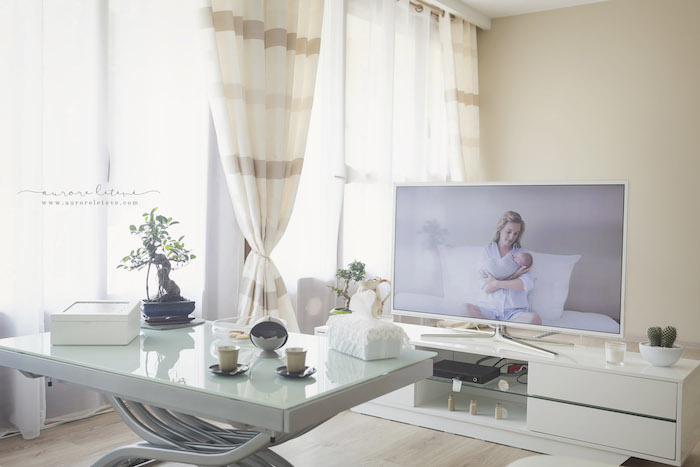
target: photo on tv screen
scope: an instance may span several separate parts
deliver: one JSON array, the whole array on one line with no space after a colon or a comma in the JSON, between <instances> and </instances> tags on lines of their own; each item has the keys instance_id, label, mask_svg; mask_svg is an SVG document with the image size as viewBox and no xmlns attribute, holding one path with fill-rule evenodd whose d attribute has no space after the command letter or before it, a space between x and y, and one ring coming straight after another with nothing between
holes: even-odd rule
<instances>
[{"instance_id":1,"label":"photo on tv screen","mask_svg":"<svg viewBox=\"0 0 700 467\"><path fill-rule=\"evenodd\" d=\"M592 183L588 184L486 185L398 185L395 192L393 298L394 313L429 317L437 315L482 321L555 328L564 332L568 330L621 334L623 301L625 201L626 187L624 183Z\"/></svg>"}]
</instances>

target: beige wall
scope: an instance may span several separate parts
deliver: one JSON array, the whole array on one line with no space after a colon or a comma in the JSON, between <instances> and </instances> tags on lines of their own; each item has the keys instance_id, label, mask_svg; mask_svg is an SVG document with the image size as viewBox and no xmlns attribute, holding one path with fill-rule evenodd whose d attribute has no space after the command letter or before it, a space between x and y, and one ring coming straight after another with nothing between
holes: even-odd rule
<instances>
[{"instance_id":1,"label":"beige wall","mask_svg":"<svg viewBox=\"0 0 700 467\"><path fill-rule=\"evenodd\" d=\"M493 20L492 30L478 32L483 179L496 181L629 180L625 335L631 337L645 335L647 326L672 324L679 328L679 340L700 346L700 0L612 0L608 2Z\"/></svg>"}]
</instances>

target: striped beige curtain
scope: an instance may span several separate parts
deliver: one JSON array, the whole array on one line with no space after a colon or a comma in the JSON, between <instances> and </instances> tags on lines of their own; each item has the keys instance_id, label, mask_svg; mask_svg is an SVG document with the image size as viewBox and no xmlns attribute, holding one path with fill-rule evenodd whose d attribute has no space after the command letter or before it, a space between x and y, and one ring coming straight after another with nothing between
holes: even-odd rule
<instances>
[{"instance_id":1,"label":"striped beige curtain","mask_svg":"<svg viewBox=\"0 0 700 467\"><path fill-rule=\"evenodd\" d=\"M239 227L252 249L244 264L239 297L239 315L257 318L269 315L286 319L290 331L298 331L298 324L283 281L269 256L285 231L291 215L302 167L313 97L320 46L323 0L212 0L212 15L223 95L219 101L222 112L213 111L219 149ZM303 252L299 252L299 261L303 261Z\"/></svg>"},{"instance_id":2,"label":"striped beige curtain","mask_svg":"<svg viewBox=\"0 0 700 467\"><path fill-rule=\"evenodd\" d=\"M479 108L478 89L478 73L476 31L476 26L458 18L450 19L449 15L443 15L440 20L440 31L445 81L445 97L447 106L449 130L450 178L454 181L474 181L480 178Z\"/></svg>"}]
</instances>

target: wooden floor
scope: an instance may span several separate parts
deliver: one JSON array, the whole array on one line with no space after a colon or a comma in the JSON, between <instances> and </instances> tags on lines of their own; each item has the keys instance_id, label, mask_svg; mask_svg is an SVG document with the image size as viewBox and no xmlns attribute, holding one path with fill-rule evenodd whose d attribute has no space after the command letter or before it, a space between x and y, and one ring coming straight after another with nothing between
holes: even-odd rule
<instances>
[{"instance_id":1,"label":"wooden floor","mask_svg":"<svg viewBox=\"0 0 700 467\"><path fill-rule=\"evenodd\" d=\"M358 414L346 411L301 437L274 448L274 450L298 467L366 466L399 467L505 466L519 458L536 455L532 452L469 438ZM0 467L89 466L103 454L113 448L140 440L113 412L100 415L44 430L38 439L24 441L20 436L0 440ZM654 467L662 464L631 458L622 465L630 467ZM700 443L683 466L700 467ZM184 464L170 463L157 463L159 467L179 467Z\"/></svg>"}]
</instances>

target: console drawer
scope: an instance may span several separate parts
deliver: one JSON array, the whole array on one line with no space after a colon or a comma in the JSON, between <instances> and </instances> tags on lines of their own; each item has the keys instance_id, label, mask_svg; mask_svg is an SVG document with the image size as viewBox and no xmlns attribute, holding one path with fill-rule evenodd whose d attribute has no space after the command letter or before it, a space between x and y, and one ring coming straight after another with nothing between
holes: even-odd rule
<instances>
[{"instance_id":1,"label":"console drawer","mask_svg":"<svg viewBox=\"0 0 700 467\"><path fill-rule=\"evenodd\" d=\"M677 383L588 370L583 370L531 362L528 371L528 394L530 395L577 403L663 418L676 421L677 403Z\"/></svg>"},{"instance_id":2,"label":"console drawer","mask_svg":"<svg viewBox=\"0 0 700 467\"><path fill-rule=\"evenodd\" d=\"M529 397L527 405L527 429L534 431L556 436L664 458L675 459L676 424L672 422L592 408Z\"/></svg>"}]
</instances>

